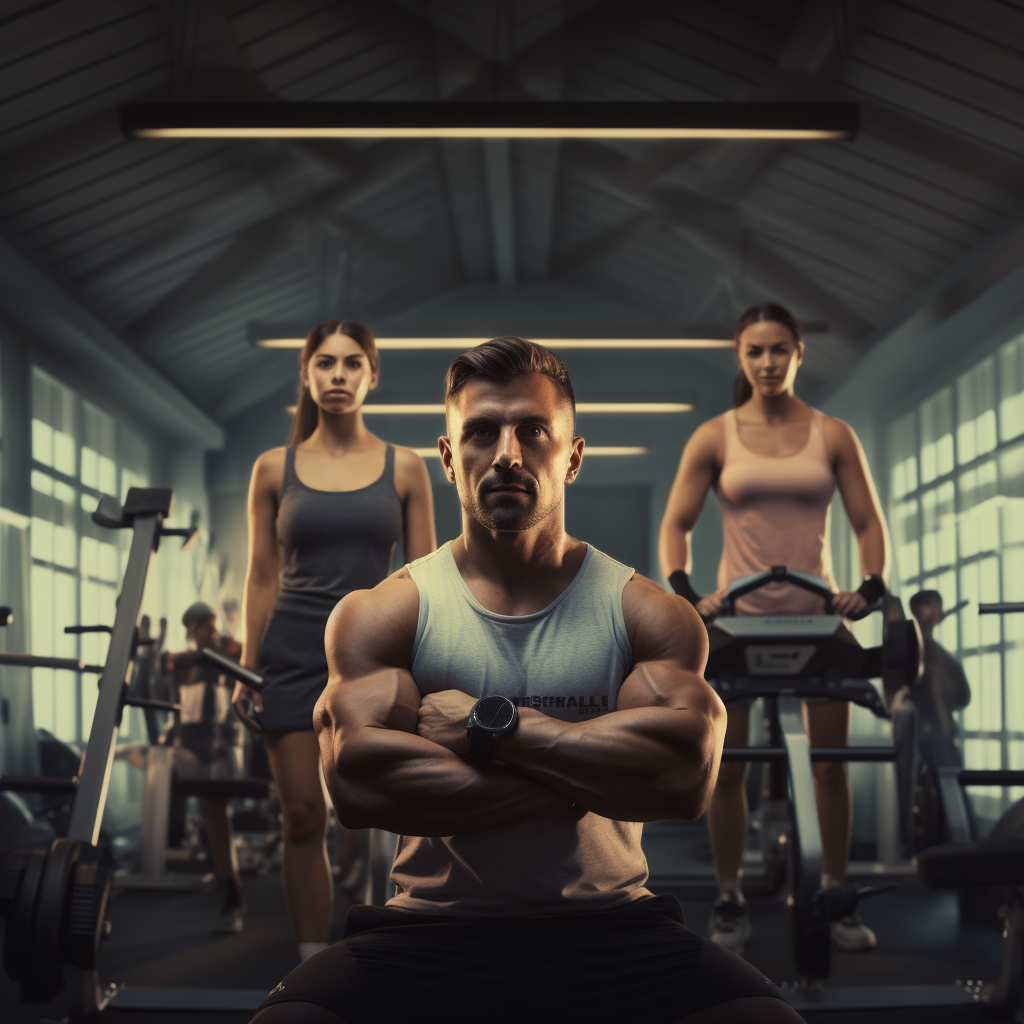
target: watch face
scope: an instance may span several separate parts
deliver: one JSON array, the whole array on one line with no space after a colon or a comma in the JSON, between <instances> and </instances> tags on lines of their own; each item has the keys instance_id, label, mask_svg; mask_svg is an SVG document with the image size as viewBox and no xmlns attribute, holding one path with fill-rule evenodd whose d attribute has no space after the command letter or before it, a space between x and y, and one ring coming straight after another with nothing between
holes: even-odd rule
<instances>
[{"instance_id":1,"label":"watch face","mask_svg":"<svg viewBox=\"0 0 1024 1024\"><path fill-rule=\"evenodd\" d=\"M509 698L502 696L488 696L479 701L474 712L474 717L479 726L488 731L498 732L504 730L512 723L515 713L515 706Z\"/></svg>"}]
</instances>

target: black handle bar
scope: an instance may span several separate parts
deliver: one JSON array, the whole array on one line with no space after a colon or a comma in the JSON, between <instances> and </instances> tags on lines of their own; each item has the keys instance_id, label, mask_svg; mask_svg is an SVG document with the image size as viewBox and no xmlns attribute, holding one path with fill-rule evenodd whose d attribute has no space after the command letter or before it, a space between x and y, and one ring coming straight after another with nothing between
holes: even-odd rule
<instances>
[{"instance_id":1,"label":"black handle bar","mask_svg":"<svg viewBox=\"0 0 1024 1024\"><path fill-rule=\"evenodd\" d=\"M258 692L262 691L265 685L262 677L209 647L202 649L202 656L208 661L220 668L222 672Z\"/></svg>"},{"instance_id":2,"label":"black handle bar","mask_svg":"<svg viewBox=\"0 0 1024 1024\"><path fill-rule=\"evenodd\" d=\"M787 582L824 598L826 605L826 614L831 614L833 592L825 585L816 583L800 574L791 573L786 566L778 565L758 574L745 583L731 588L726 597L726 605L730 613L734 614L736 600L771 583L780 582Z\"/></svg>"},{"instance_id":3,"label":"black handle bar","mask_svg":"<svg viewBox=\"0 0 1024 1024\"><path fill-rule=\"evenodd\" d=\"M1024 611L1024 602L1002 602L998 603L979 604L978 609L979 614L1000 614L1015 613Z\"/></svg>"}]
</instances>

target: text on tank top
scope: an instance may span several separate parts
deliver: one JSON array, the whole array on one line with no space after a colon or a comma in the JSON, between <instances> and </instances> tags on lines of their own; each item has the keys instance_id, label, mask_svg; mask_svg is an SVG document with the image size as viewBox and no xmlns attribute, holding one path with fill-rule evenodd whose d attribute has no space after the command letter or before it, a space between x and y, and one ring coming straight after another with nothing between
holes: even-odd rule
<instances>
[{"instance_id":1,"label":"text on tank top","mask_svg":"<svg viewBox=\"0 0 1024 1024\"><path fill-rule=\"evenodd\" d=\"M420 595L418 624L411 655L411 672L422 694L455 688L477 698L498 693L562 721L578 722L615 711L619 687L632 667L632 654L622 615L621 593L634 571L590 546L575 579L546 609L529 615L507 616L488 611L472 594L458 570L449 542L437 551L408 565ZM479 914L553 913L607 908L646 897L647 864L640 846L642 824L616 821L574 808L513 824L453 837L401 837L392 875L397 891L389 906L436 913Z\"/></svg>"},{"instance_id":2,"label":"text on tank top","mask_svg":"<svg viewBox=\"0 0 1024 1024\"><path fill-rule=\"evenodd\" d=\"M394 446L387 444L382 476L367 486L347 491L325 491L307 486L298 478L295 468L295 447L287 447L276 521L282 568L277 606L311 614L328 615L336 603L350 591L375 587L390 573L393 552L403 530L403 508L394 483Z\"/></svg>"},{"instance_id":3,"label":"text on tank top","mask_svg":"<svg viewBox=\"0 0 1024 1024\"><path fill-rule=\"evenodd\" d=\"M801 450L789 456L761 456L740 442L735 409L724 414L724 459L715 492L721 507L723 520L723 551L718 574L718 589L724 588L738 578L781 565L825 578L831 583L831 563L829 547L829 513L836 482L826 446L822 413L813 409L807 442ZM823 613L824 600L790 584L772 583L737 600L737 613L748 615L802 615Z\"/></svg>"}]
</instances>

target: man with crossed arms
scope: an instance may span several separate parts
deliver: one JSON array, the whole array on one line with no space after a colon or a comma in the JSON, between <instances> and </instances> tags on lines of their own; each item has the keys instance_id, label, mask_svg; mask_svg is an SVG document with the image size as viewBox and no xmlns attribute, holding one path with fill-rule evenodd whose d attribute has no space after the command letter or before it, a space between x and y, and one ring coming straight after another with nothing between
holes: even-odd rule
<instances>
[{"instance_id":1,"label":"man with crossed arms","mask_svg":"<svg viewBox=\"0 0 1024 1024\"><path fill-rule=\"evenodd\" d=\"M575 435L575 405L569 376L557 356L531 342L505 337L458 356L449 370L446 395L449 435L439 440L443 465L464 506L461 537L394 574L375 589L346 595L329 620L326 638L331 677L315 711L325 777L341 822L349 828L377 827L402 835L392 874L398 893L385 907L352 907L344 939L301 964L265 1000L253 1024L365 1024L427 1018L450 1022L587 1021L790 1024L800 1019L773 985L744 961L686 928L675 897L651 895L640 840L643 821L697 817L704 811L715 783L725 733L725 708L701 675L707 656L707 635L692 606L564 531L564 489L580 471L585 441Z\"/></svg>"}]
</instances>

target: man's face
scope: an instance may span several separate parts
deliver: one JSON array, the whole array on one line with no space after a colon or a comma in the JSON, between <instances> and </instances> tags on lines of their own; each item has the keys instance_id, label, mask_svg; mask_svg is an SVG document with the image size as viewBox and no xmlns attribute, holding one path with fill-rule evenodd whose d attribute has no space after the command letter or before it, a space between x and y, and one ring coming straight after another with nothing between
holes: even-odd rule
<instances>
[{"instance_id":1,"label":"man's face","mask_svg":"<svg viewBox=\"0 0 1024 1024\"><path fill-rule=\"evenodd\" d=\"M216 618L208 617L193 622L186 630L186 639L198 650L213 644L216 636Z\"/></svg>"},{"instance_id":2,"label":"man's face","mask_svg":"<svg viewBox=\"0 0 1024 1024\"><path fill-rule=\"evenodd\" d=\"M935 628L941 621L943 617L943 606L941 601L927 601L917 607L913 614L917 619L922 630L926 632Z\"/></svg>"},{"instance_id":3,"label":"man's face","mask_svg":"<svg viewBox=\"0 0 1024 1024\"><path fill-rule=\"evenodd\" d=\"M543 374L529 373L504 384L482 377L471 378L455 397L448 410L449 437L438 440L447 476L456 484L462 506L469 515L490 531L519 533L536 526L562 506L565 485L576 477L582 460L584 439L573 437L573 409L552 380Z\"/></svg>"}]
</instances>

